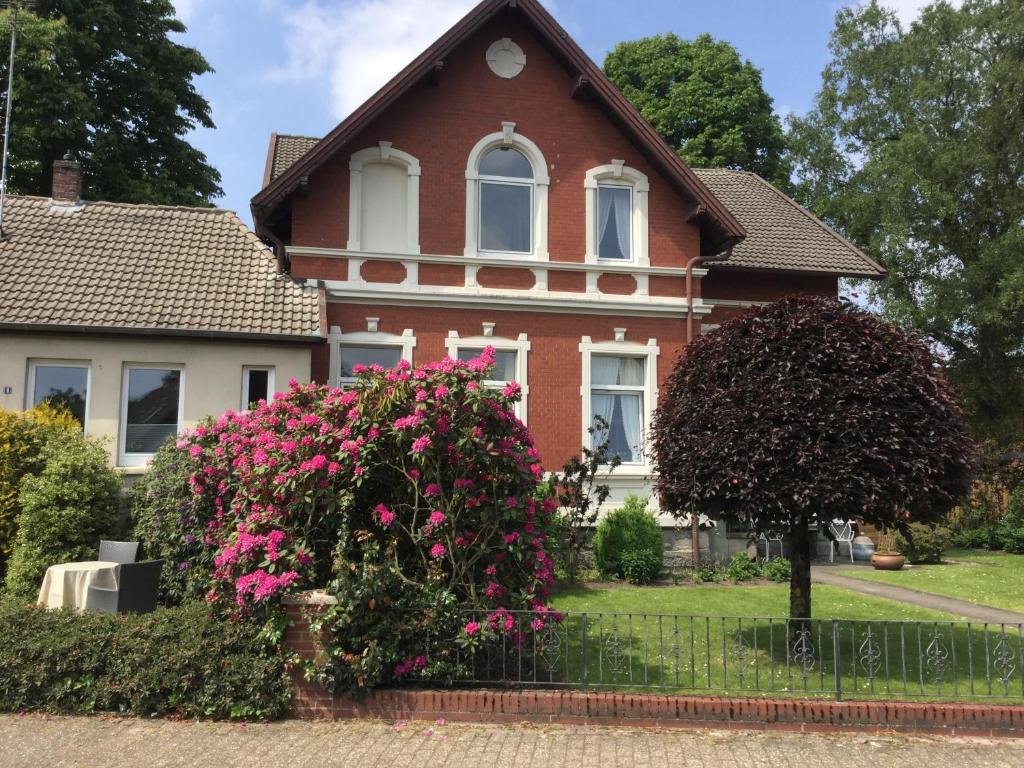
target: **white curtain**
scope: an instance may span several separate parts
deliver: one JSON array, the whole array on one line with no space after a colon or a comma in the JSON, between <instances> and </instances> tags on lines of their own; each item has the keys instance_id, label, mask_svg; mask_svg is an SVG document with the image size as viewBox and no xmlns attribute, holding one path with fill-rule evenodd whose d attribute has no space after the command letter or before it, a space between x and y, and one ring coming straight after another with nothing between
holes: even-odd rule
<instances>
[{"instance_id":1,"label":"white curtain","mask_svg":"<svg viewBox=\"0 0 1024 768\"><path fill-rule=\"evenodd\" d=\"M619 384L620 368L621 358L595 355L591 357L591 373L592 385L612 385Z\"/></svg>"},{"instance_id":2,"label":"white curtain","mask_svg":"<svg viewBox=\"0 0 1024 768\"><path fill-rule=\"evenodd\" d=\"M604 241L605 236L609 225L612 220L614 208L613 201L613 196L610 189L599 187L597 196L598 202L598 253L601 254L601 245Z\"/></svg>"},{"instance_id":3,"label":"white curtain","mask_svg":"<svg viewBox=\"0 0 1024 768\"><path fill-rule=\"evenodd\" d=\"M643 386L644 382L644 360L641 358L619 358L620 366L619 364L618 379L615 383L628 386Z\"/></svg>"},{"instance_id":4,"label":"white curtain","mask_svg":"<svg viewBox=\"0 0 1024 768\"><path fill-rule=\"evenodd\" d=\"M631 198L630 189L615 189L613 194L616 225L616 230L619 249L624 259L629 259L631 255L630 250L630 232Z\"/></svg>"},{"instance_id":5,"label":"white curtain","mask_svg":"<svg viewBox=\"0 0 1024 768\"><path fill-rule=\"evenodd\" d=\"M615 400L615 396L604 394L592 394L592 421L591 426L597 426L597 417L603 419L605 423L609 425L612 423ZM595 431L592 448L604 441L608 436L608 432L605 428Z\"/></svg>"},{"instance_id":6,"label":"white curtain","mask_svg":"<svg viewBox=\"0 0 1024 768\"><path fill-rule=\"evenodd\" d=\"M638 461L640 457L641 441L640 416L641 406L641 396L637 394L623 394L618 396L620 400L620 410L622 421L622 428L629 446L630 457L622 456L623 460Z\"/></svg>"}]
</instances>

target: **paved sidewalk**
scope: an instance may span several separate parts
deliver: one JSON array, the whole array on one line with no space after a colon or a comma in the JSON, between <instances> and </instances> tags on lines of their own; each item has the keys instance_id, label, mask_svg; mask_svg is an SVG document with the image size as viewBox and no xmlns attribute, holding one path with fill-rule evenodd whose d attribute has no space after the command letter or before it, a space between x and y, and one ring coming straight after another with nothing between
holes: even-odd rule
<instances>
[{"instance_id":1,"label":"paved sidewalk","mask_svg":"<svg viewBox=\"0 0 1024 768\"><path fill-rule=\"evenodd\" d=\"M390 724L370 721L315 722L291 721L262 725L180 722L161 720L34 716L0 716L0 765L4 768L71 767L81 768L164 767L354 766L371 768L485 765L491 768L625 767L674 766L834 768L865 765L874 767L971 764L994 768L1018 768L1024 764L1024 740L1004 739L883 737L852 734L806 734L775 732L678 730L509 725Z\"/></svg>"},{"instance_id":2,"label":"paved sidewalk","mask_svg":"<svg viewBox=\"0 0 1024 768\"><path fill-rule=\"evenodd\" d=\"M879 597L932 609L968 619L997 624L1003 623L1010 624L1024 623L1024 614L1008 611L971 602L892 585L845 576L836 573L833 566L811 566L812 582L840 587Z\"/></svg>"}]
</instances>

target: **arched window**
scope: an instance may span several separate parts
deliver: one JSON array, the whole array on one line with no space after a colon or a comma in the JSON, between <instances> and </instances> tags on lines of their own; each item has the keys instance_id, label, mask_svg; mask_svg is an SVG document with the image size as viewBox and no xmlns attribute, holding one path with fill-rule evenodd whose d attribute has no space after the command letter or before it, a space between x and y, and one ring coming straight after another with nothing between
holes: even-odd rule
<instances>
[{"instance_id":1,"label":"arched window","mask_svg":"<svg viewBox=\"0 0 1024 768\"><path fill-rule=\"evenodd\" d=\"M488 135L479 141L470 154L466 172L467 186L467 214L465 255L505 255L547 260L547 170L543 156L534 143L514 132L514 123L503 123L501 132Z\"/></svg>"},{"instance_id":2,"label":"arched window","mask_svg":"<svg viewBox=\"0 0 1024 768\"><path fill-rule=\"evenodd\" d=\"M625 165L623 160L613 160L611 164L589 169L585 178L587 230L586 239L586 261L593 264L599 261L630 262L643 266L649 265L648 242L648 179L642 172Z\"/></svg>"},{"instance_id":3,"label":"arched window","mask_svg":"<svg viewBox=\"0 0 1024 768\"><path fill-rule=\"evenodd\" d=\"M389 253L419 254L419 187L420 165L416 158L391 146L391 142L381 141L377 146L354 152L349 164L350 174L349 225L348 250Z\"/></svg>"}]
</instances>

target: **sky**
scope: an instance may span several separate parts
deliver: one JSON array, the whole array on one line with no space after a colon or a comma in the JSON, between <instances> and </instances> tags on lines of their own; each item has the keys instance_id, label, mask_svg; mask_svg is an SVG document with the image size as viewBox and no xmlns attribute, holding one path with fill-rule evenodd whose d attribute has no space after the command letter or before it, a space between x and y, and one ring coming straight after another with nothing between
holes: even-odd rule
<instances>
[{"instance_id":1,"label":"sky","mask_svg":"<svg viewBox=\"0 0 1024 768\"><path fill-rule=\"evenodd\" d=\"M250 225L249 199L260 189L270 132L317 136L325 134L475 5L475 0L172 0L188 31L176 38L200 51L216 70L197 79L197 88L210 101L216 129L197 129L188 138L221 173L224 196L215 203L236 211ZM829 56L828 40L835 13L845 0L544 0L545 6L599 65L617 42L670 31L686 39L705 32L730 42L762 71L764 85L780 115L806 112L811 106ZM908 22L916 16L924 0L882 0Z\"/></svg>"}]
</instances>

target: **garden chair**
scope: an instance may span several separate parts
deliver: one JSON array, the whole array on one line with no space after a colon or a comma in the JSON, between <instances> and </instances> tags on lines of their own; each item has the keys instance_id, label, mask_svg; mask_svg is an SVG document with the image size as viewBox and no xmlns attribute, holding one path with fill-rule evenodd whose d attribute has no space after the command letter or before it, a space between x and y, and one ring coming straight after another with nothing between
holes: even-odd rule
<instances>
[{"instance_id":1,"label":"garden chair","mask_svg":"<svg viewBox=\"0 0 1024 768\"><path fill-rule=\"evenodd\" d=\"M99 546L98 561L115 562L121 564L134 563L136 559L139 545L139 542L130 542L101 540Z\"/></svg>"},{"instance_id":2,"label":"garden chair","mask_svg":"<svg viewBox=\"0 0 1024 768\"><path fill-rule=\"evenodd\" d=\"M834 562L834 554L838 547L841 556L841 545L844 543L848 546L850 562L854 562L852 547L854 536L852 521L834 520L827 526L833 539L830 543L829 554L830 552L830 563Z\"/></svg>"},{"instance_id":3,"label":"garden chair","mask_svg":"<svg viewBox=\"0 0 1024 768\"><path fill-rule=\"evenodd\" d=\"M771 551L772 543L778 543L779 557L784 557L784 547L782 535L775 532L763 532L758 536L758 540L764 543L764 563L771 559Z\"/></svg>"},{"instance_id":4,"label":"garden chair","mask_svg":"<svg viewBox=\"0 0 1024 768\"><path fill-rule=\"evenodd\" d=\"M118 587L113 589L89 585L84 609L110 613L146 613L154 611L157 605L160 576L164 560L151 560L137 563L126 563L118 566Z\"/></svg>"}]
</instances>

